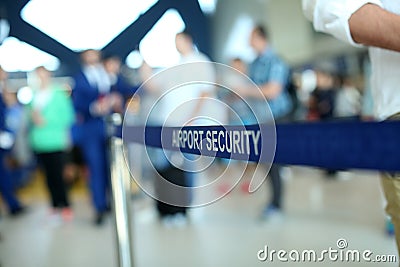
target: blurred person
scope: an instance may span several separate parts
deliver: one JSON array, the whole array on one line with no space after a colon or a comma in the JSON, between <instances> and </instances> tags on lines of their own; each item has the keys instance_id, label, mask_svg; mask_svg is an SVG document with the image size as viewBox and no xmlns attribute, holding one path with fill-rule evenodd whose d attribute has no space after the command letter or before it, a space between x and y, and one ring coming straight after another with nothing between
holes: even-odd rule
<instances>
[{"instance_id":1,"label":"blurred person","mask_svg":"<svg viewBox=\"0 0 400 267\"><path fill-rule=\"evenodd\" d=\"M31 170L35 167L35 161L30 146L28 138L28 120L24 106L18 102L17 94L6 89L3 93L3 98L6 106L5 119L8 129L12 132L15 137L15 143L12 149L7 154L7 159L6 161L16 188L26 183L29 178Z\"/></svg>"},{"instance_id":2,"label":"blurred person","mask_svg":"<svg viewBox=\"0 0 400 267\"><path fill-rule=\"evenodd\" d=\"M334 116L334 112L336 97L336 93L335 82L334 77L329 71L317 68L316 72L316 87L311 94L309 100L309 107L308 120L316 120L323 121L332 119Z\"/></svg>"},{"instance_id":3,"label":"blurred person","mask_svg":"<svg viewBox=\"0 0 400 267\"><path fill-rule=\"evenodd\" d=\"M336 98L337 90L335 86L335 78L332 70L329 70L325 67L320 66L315 70L316 78L316 87L311 93L309 100L309 107L308 120L315 121L328 121L334 119L334 114L336 102ZM325 171L327 178L334 178L338 171L329 169Z\"/></svg>"},{"instance_id":4,"label":"blurred person","mask_svg":"<svg viewBox=\"0 0 400 267\"><path fill-rule=\"evenodd\" d=\"M195 48L192 35L189 31L185 30L176 35L175 40L176 48L181 56L179 63L174 67L170 68L167 72L161 72L151 80L147 79L152 75L152 71L148 65L144 64L141 69L142 81L148 80L146 83L146 90L156 96L160 97L156 108L160 109L153 113L154 116L150 116L150 121L159 125L174 126L180 127L190 125L204 125L220 123L225 119L225 113L219 108L215 106L214 98L216 98L214 85L204 84L194 84L186 85L173 89L177 85L195 81L206 81L211 82L215 81L215 69L209 58ZM158 173L167 180L173 183L187 188L193 187L195 176L196 163L193 163L199 156L186 154L182 156L176 153L169 153L169 159L177 162L171 163L165 157L161 150L157 150L152 157L153 161ZM161 220L164 225L183 225L187 223L187 208L183 206L189 206L193 198L192 194L186 191L179 197L179 201L186 204L178 207L160 201L156 201L156 206ZM158 195L166 195L166 199L170 197L171 192L165 192L165 188L156 185L156 190ZM187 67L181 64L201 62L201 64L192 64ZM154 160L159 157L164 159ZM168 91L164 96L163 94Z\"/></svg>"},{"instance_id":5,"label":"blurred person","mask_svg":"<svg viewBox=\"0 0 400 267\"><path fill-rule=\"evenodd\" d=\"M187 114L183 114L182 121L172 122L181 125L210 125L223 124L227 119L227 111L214 101L217 97L216 89L213 84L196 84L185 87L184 90L186 95L180 95L174 105L178 107L188 101L195 100L194 106L190 105L189 109ZM216 70L210 58L196 48L191 32L186 29L177 34L175 40L176 48L181 56L179 64L202 62L202 65L192 65L180 74L188 77L183 79L193 81L199 80L207 81L214 84L216 80ZM186 159L183 165L188 171L184 172L187 187L194 187L197 176L196 172L201 160L200 156L189 154L183 154ZM190 191L188 203L190 204L194 196Z\"/></svg>"},{"instance_id":6,"label":"blurred person","mask_svg":"<svg viewBox=\"0 0 400 267\"><path fill-rule=\"evenodd\" d=\"M69 148L71 143L70 134L70 129L74 120L74 114L71 100L62 87L52 82L51 72L42 66L35 69L35 73L38 79L38 84L36 89L35 87L32 101L29 106L29 110L31 123L29 137L32 149L36 154L40 164L43 168L47 183L47 185L50 195L52 208L51 215L56 217L60 212L62 217L66 222L72 220L73 215L68 196L63 174L65 163L65 151Z\"/></svg>"},{"instance_id":7,"label":"blurred person","mask_svg":"<svg viewBox=\"0 0 400 267\"><path fill-rule=\"evenodd\" d=\"M237 95L232 91L228 90L228 92L224 98L232 109L229 115L229 124L236 125L242 124L247 124L248 116L251 110L247 104L244 99ZM236 72L229 72L229 76L223 78L225 79L224 83L229 85L233 88L234 87L243 86L243 87L247 86L251 86L250 81L243 76L248 74L248 67L246 63L240 58L234 58L230 61L229 65L233 68L244 75L241 75Z\"/></svg>"},{"instance_id":8,"label":"blurred person","mask_svg":"<svg viewBox=\"0 0 400 267\"><path fill-rule=\"evenodd\" d=\"M89 171L89 186L91 191L93 204L96 212L94 220L95 225L101 225L104 221L105 216L110 207L108 196L108 190L110 185L109 176L109 162L107 158L107 137L105 119L113 112L122 112L123 100L121 95L117 92L111 90L112 84L108 75L101 61L101 56L100 51L91 49L81 52L81 70L74 77L74 86L72 92L72 98L74 107L76 114L76 123L73 128L73 138L76 145L80 148Z\"/></svg>"},{"instance_id":9,"label":"blurred person","mask_svg":"<svg viewBox=\"0 0 400 267\"><path fill-rule=\"evenodd\" d=\"M187 101L194 98L197 100L191 112L182 118L187 120L185 121L180 121L184 124L188 124L188 119L191 120L189 124L193 125L210 124L215 124L215 120L221 121L225 120L225 111L215 107L213 101L209 101L210 98L215 100L216 94L214 85L198 84L184 91L188 94L177 101L183 103L185 97ZM179 64L194 63L199 62L208 63L210 64L203 64L198 66L194 65L192 70L187 70L191 73L182 73L183 75L187 75L194 78L197 77L200 79L212 82L215 82L216 78L215 69L210 59L204 54L197 49L194 43L192 34L188 30L184 30L176 35L175 41L176 47L181 56ZM203 116L206 114L213 120L198 118L199 114ZM201 71L200 73L196 73L196 71Z\"/></svg>"},{"instance_id":10,"label":"blurred person","mask_svg":"<svg viewBox=\"0 0 400 267\"><path fill-rule=\"evenodd\" d=\"M341 40L356 46L362 45L369 46L369 53L371 61L371 87L374 103L375 116L380 120L396 120L400 119L400 95L398 89L398 85L400 82L400 39L398 33L400 29L400 2L396 1L382 0L363 0L359 1L343 0L323 0L311 1L303 0L303 9L307 18L313 21L314 28L318 31L322 31L332 35ZM391 173L383 172L381 175L381 181L384 193L387 200L386 212L391 216L395 231L397 248L400 255L400 177L398 173Z\"/></svg>"},{"instance_id":11,"label":"blurred person","mask_svg":"<svg viewBox=\"0 0 400 267\"><path fill-rule=\"evenodd\" d=\"M242 98L230 89L221 88L219 89L222 100L229 105L230 109L228 115L228 123L231 125L244 125L252 123L253 116L251 108L247 102L252 100ZM252 86L251 80L244 75L248 75L248 64L244 60L239 57L235 57L230 60L229 65L238 72L228 71L223 77L223 84L227 85L230 88L235 88L239 86L243 87ZM251 162L247 162L241 183L240 188L243 193L247 194L251 179L253 173L257 164ZM223 194L227 193L231 190L232 186L230 183L226 182L219 185L218 190ZM228 161L227 159L218 159L223 162Z\"/></svg>"},{"instance_id":12,"label":"blurred person","mask_svg":"<svg viewBox=\"0 0 400 267\"><path fill-rule=\"evenodd\" d=\"M266 28L261 25L257 25L253 29L250 36L250 45L257 54L256 59L250 64L249 71L249 76L254 83L259 87L264 98L258 100L259 92L254 92L254 87L246 87L238 88L239 95L247 99L245 100L255 102L252 106L261 121L257 121L256 117L252 113L248 114L248 118L243 121L247 124L256 123L265 123L268 118L265 118L267 108L265 104L266 99L274 118L277 123L288 120L292 107L292 103L286 87L290 78L290 71L289 67L276 53L270 44ZM269 202L261 214L264 219L280 218L282 212L282 181L280 172L281 166L276 164L272 164L269 174L271 183L272 195Z\"/></svg>"},{"instance_id":13,"label":"blurred person","mask_svg":"<svg viewBox=\"0 0 400 267\"><path fill-rule=\"evenodd\" d=\"M102 62L105 70L109 78L111 85L110 91L117 92L121 95L122 99L122 105L113 110L123 116L124 125L134 124L138 120L137 113L139 109L140 103L140 99L139 94L135 94L139 87L135 85L131 85L123 74L123 65L121 59L118 55L113 54L109 54L102 57ZM133 145L128 145L127 152L128 158L127 162L131 167L133 163L132 161L140 161L137 157L137 151L133 149Z\"/></svg>"},{"instance_id":14,"label":"blurred person","mask_svg":"<svg viewBox=\"0 0 400 267\"><path fill-rule=\"evenodd\" d=\"M341 77L341 85L337 93L335 104L334 112L336 117L350 119L358 119L360 115L361 109L361 95L359 91L355 86L350 77Z\"/></svg>"},{"instance_id":15,"label":"blurred person","mask_svg":"<svg viewBox=\"0 0 400 267\"><path fill-rule=\"evenodd\" d=\"M122 64L121 60L118 56L114 55L108 55L103 58L103 62L104 68L109 78L111 86L111 92L119 92L123 98L124 102L125 103L130 100L135 93L139 87L130 85L122 74L121 71ZM119 113L123 113L123 110L120 110Z\"/></svg>"},{"instance_id":16,"label":"blurred person","mask_svg":"<svg viewBox=\"0 0 400 267\"><path fill-rule=\"evenodd\" d=\"M242 59L238 57L234 58L233 58L230 63L230 66L236 70L244 74L247 74L248 72L248 67L245 61Z\"/></svg>"},{"instance_id":17,"label":"blurred person","mask_svg":"<svg viewBox=\"0 0 400 267\"><path fill-rule=\"evenodd\" d=\"M11 132L7 126L5 117L6 113L6 106L4 102L4 95L8 89L7 84L8 74L0 66L0 91L1 95L0 100L0 192L7 207L10 215L19 215L25 211L25 207L21 204L16 195L14 191L14 187L11 176L10 171L6 163L6 157L13 145L15 139Z\"/></svg>"}]
</instances>

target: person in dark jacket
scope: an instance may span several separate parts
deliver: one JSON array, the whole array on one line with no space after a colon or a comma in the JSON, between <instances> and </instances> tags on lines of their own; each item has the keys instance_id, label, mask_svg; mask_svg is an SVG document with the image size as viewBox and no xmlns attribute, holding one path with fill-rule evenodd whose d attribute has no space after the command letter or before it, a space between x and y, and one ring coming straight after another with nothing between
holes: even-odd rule
<instances>
[{"instance_id":1,"label":"person in dark jacket","mask_svg":"<svg viewBox=\"0 0 400 267\"><path fill-rule=\"evenodd\" d=\"M107 140L105 118L114 112L122 112L124 104L121 89L114 86L101 61L101 56L99 51L91 49L81 52L82 68L74 77L75 84L72 93L73 104L76 112L76 124L73 131L73 137L75 144L79 146L81 150L89 170L89 186L91 190L93 203L96 211L95 224L99 225L103 223L104 217L109 207L107 193L109 186L109 163L107 157Z\"/></svg>"},{"instance_id":2,"label":"person in dark jacket","mask_svg":"<svg viewBox=\"0 0 400 267\"><path fill-rule=\"evenodd\" d=\"M10 173L6 165L6 156L8 152L12 147L14 142L14 137L11 132L8 128L6 124L5 118L6 106L3 99L3 93L7 88L7 74L0 66L0 191L4 201L8 207L9 213L12 215L18 215L22 213L25 209L17 198L14 191L14 187L12 181Z\"/></svg>"}]
</instances>

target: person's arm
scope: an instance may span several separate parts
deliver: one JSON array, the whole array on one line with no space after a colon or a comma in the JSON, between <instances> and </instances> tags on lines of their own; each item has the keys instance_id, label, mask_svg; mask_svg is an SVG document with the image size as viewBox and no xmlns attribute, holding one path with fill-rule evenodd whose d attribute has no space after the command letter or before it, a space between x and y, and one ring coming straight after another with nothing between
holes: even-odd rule
<instances>
[{"instance_id":1,"label":"person's arm","mask_svg":"<svg viewBox=\"0 0 400 267\"><path fill-rule=\"evenodd\" d=\"M284 89L287 82L289 70L287 66L280 60L276 59L271 63L271 67L266 75L268 75L269 79L268 81L258 86L260 89L260 91L254 89L254 85L250 86L246 88L240 88L238 93L241 97L264 98L268 100L272 100L279 96Z\"/></svg>"},{"instance_id":2,"label":"person's arm","mask_svg":"<svg viewBox=\"0 0 400 267\"><path fill-rule=\"evenodd\" d=\"M56 115L57 120L54 121L54 124L59 126L62 127L69 127L73 124L75 119L75 115L73 107L71 98L67 95L66 91L62 88L60 87L53 89L58 91L54 92L56 93L57 99L57 117Z\"/></svg>"},{"instance_id":3,"label":"person's arm","mask_svg":"<svg viewBox=\"0 0 400 267\"><path fill-rule=\"evenodd\" d=\"M191 83L195 82L193 85L189 85L188 90L195 90L198 95L195 99L193 106L192 112L188 115L187 119L188 123L187 125L191 125L195 124L198 117L204 115L204 110L211 99L213 99L216 92L216 88L215 84L217 80L216 74L216 70L212 62L208 61L208 59L204 59L204 61L185 63L177 66L175 75L178 81L173 86L180 86L180 84ZM194 81L200 81L199 83Z\"/></svg>"},{"instance_id":4,"label":"person's arm","mask_svg":"<svg viewBox=\"0 0 400 267\"><path fill-rule=\"evenodd\" d=\"M136 92L139 88L141 86L131 85L120 73L117 78L116 88L121 95L125 97L132 97Z\"/></svg>"},{"instance_id":5,"label":"person's arm","mask_svg":"<svg viewBox=\"0 0 400 267\"><path fill-rule=\"evenodd\" d=\"M95 100L90 97L89 101L89 96L87 91L85 87L86 86L85 79L82 73L78 73L74 78L74 84L71 97L72 97L73 106L78 115L86 116L91 116L90 110L90 106Z\"/></svg>"},{"instance_id":6,"label":"person's arm","mask_svg":"<svg viewBox=\"0 0 400 267\"><path fill-rule=\"evenodd\" d=\"M381 17L377 16L377 12L371 17L364 17L365 7L369 13L371 8L372 9L379 12L378 14L382 13L382 2L379 0L302 0L302 6L304 14L309 20L313 22L314 29L317 31L326 33L331 35L338 39L355 46L359 45L359 43L364 43L368 46L368 41L360 39L368 35L365 33L380 24ZM350 29L349 20L352 19L352 29ZM392 32L392 34L399 34L396 32ZM353 40L355 37L357 41ZM385 38L389 38L387 35Z\"/></svg>"},{"instance_id":7,"label":"person's arm","mask_svg":"<svg viewBox=\"0 0 400 267\"><path fill-rule=\"evenodd\" d=\"M196 120L198 115L205 104L207 98L211 98L212 96L211 92L205 91L201 93L197 100L196 98L195 105L192 112L188 118L189 120L188 124L185 126L192 125Z\"/></svg>"},{"instance_id":8,"label":"person's arm","mask_svg":"<svg viewBox=\"0 0 400 267\"><path fill-rule=\"evenodd\" d=\"M315 30L330 34L339 39L353 45L362 44L362 45L373 46L400 52L400 16L385 10L381 7L383 6L380 0L302 0L303 11L306 17L313 22Z\"/></svg>"},{"instance_id":9,"label":"person's arm","mask_svg":"<svg viewBox=\"0 0 400 267\"><path fill-rule=\"evenodd\" d=\"M278 82L269 82L258 86L260 89L260 91L254 89L255 85L251 86L238 87L235 91L239 96L247 98L249 97L252 98L265 98L269 100L276 98L281 92L283 88L282 84Z\"/></svg>"},{"instance_id":10,"label":"person's arm","mask_svg":"<svg viewBox=\"0 0 400 267\"><path fill-rule=\"evenodd\" d=\"M260 87L262 94L265 98L271 100L276 98L282 92L283 88L282 83L280 82L271 81L261 86Z\"/></svg>"},{"instance_id":11,"label":"person's arm","mask_svg":"<svg viewBox=\"0 0 400 267\"><path fill-rule=\"evenodd\" d=\"M349 25L352 38L355 42L369 46L373 46L400 52L400 16L385 10L379 6L374 4L365 4L350 16Z\"/></svg>"}]
</instances>

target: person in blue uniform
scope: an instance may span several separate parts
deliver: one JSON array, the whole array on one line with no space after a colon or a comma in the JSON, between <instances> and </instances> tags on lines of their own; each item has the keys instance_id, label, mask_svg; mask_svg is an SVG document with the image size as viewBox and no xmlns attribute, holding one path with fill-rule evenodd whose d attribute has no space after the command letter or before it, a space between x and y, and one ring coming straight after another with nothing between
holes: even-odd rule
<instances>
[{"instance_id":1,"label":"person in blue uniform","mask_svg":"<svg viewBox=\"0 0 400 267\"><path fill-rule=\"evenodd\" d=\"M110 54L103 57L103 63L105 70L108 75L110 81L111 87L111 92L118 92L123 98L124 103L128 102L139 87L137 86L132 86L126 79L122 73L122 63L120 57L116 55Z\"/></svg>"},{"instance_id":2,"label":"person in blue uniform","mask_svg":"<svg viewBox=\"0 0 400 267\"><path fill-rule=\"evenodd\" d=\"M11 174L6 165L6 156L9 151L12 147L14 138L12 134L7 127L5 119L6 106L3 99L3 92L8 89L6 87L7 74L0 66L0 191L3 199L6 204L11 215L16 215L20 214L25 210L17 198L14 191Z\"/></svg>"},{"instance_id":3,"label":"person in blue uniform","mask_svg":"<svg viewBox=\"0 0 400 267\"><path fill-rule=\"evenodd\" d=\"M77 117L76 119L77 123L73 128L73 138L76 145L80 147L82 153L89 170L89 185L92 195L92 199L96 212L94 223L98 225L103 223L105 214L109 208L108 194L109 182L109 163L107 157L107 140L105 118L113 112L123 112L123 99L121 89L116 86L105 69L101 61L101 55L99 51L91 49L81 52L82 68L74 77L74 87L72 91L72 98ZM131 87L132 95L134 92L135 88ZM127 94L126 90L123 94Z\"/></svg>"}]
</instances>

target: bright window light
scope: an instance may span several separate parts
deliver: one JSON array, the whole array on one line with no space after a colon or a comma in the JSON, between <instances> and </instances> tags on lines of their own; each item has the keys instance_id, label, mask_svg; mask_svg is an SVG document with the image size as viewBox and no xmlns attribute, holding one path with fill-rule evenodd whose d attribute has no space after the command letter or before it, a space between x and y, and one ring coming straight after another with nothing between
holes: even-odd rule
<instances>
[{"instance_id":1,"label":"bright window light","mask_svg":"<svg viewBox=\"0 0 400 267\"><path fill-rule=\"evenodd\" d=\"M48 69L52 71L56 70L60 64L59 60L55 57L32 46L13 37L7 37L4 41L0 47L0 65L8 72L27 71L31 71L39 66L44 66Z\"/></svg>"},{"instance_id":2,"label":"bright window light","mask_svg":"<svg viewBox=\"0 0 400 267\"><path fill-rule=\"evenodd\" d=\"M0 44L7 38L9 33L10 27L8 20L0 18Z\"/></svg>"},{"instance_id":3,"label":"bright window light","mask_svg":"<svg viewBox=\"0 0 400 267\"><path fill-rule=\"evenodd\" d=\"M213 14L215 11L217 3L218 0L199 0L199 3L201 8L204 13L209 14Z\"/></svg>"},{"instance_id":4,"label":"bright window light","mask_svg":"<svg viewBox=\"0 0 400 267\"><path fill-rule=\"evenodd\" d=\"M157 2L157 0L115 0L111 1L87 0L32 0L21 10L21 17L27 22L67 47L75 51L79 51L91 48L94 49L101 49L105 46L139 17L144 12Z\"/></svg>"},{"instance_id":5,"label":"bright window light","mask_svg":"<svg viewBox=\"0 0 400 267\"><path fill-rule=\"evenodd\" d=\"M26 86L19 89L17 93L17 98L20 103L24 105L26 105L32 102L33 96L33 90L29 87Z\"/></svg>"},{"instance_id":6,"label":"bright window light","mask_svg":"<svg viewBox=\"0 0 400 267\"><path fill-rule=\"evenodd\" d=\"M254 52L249 45L249 40L251 31L254 26L254 21L250 16L246 15L240 15L236 20L232 28L226 43L223 54L225 59L230 59L234 57L240 57L244 60L248 62L252 61L255 56Z\"/></svg>"},{"instance_id":7,"label":"bright window light","mask_svg":"<svg viewBox=\"0 0 400 267\"><path fill-rule=\"evenodd\" d=\"M135 69L139 68L142 64L143 63L143 59L139 51L135 50L134 50L127 56L126 61L127 66L131 68Z\"/></svg>"},{"instance_id":8,"label":"bright window light","mask_svg":"<svg viewBox=\"0 0 400 267\"><path fill-rule=\"evenodd\" d=\"M184 30L185 24L179 14L176 10L171 9L167 11L141 41L139 48L144 60L152 67L168 67L178 63L180 56L175 46L175 38L176 34Z\"/></svg>"}]
</instances>

